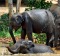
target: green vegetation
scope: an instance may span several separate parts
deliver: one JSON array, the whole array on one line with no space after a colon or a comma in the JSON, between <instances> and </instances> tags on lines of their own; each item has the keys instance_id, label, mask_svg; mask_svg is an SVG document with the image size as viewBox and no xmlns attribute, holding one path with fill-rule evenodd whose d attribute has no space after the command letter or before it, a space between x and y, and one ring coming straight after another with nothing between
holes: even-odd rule
<instances>
[{"instance_id":1,"label":"green vegetation","mask_svg":"<svg viewBox=\"0 0 60 56\"><path fill-rule=\"evenodd\" d=\"M7 27L9 23L10 22L6 20L8 20L8 14L3 14L2 16L1 14L0 21L0 37L6 37L6 34L8 34L7 31L8 31L8 27Z\"/></svg>"},{"instance_id":2,"label":"green vegetation","mask_svg":"<svg viewBox=\"0 0 60 56\"><path fill-rule=\"evenodd\" d=\"M12 46L14 43L13 42L9 42L9 46Z\"/></svg>"},{"instance_id":3,"label":"green vegetation","mask_svg":"<svg viewBox=\"0 0 60 56\"><path fill-rule=\"evenodd\" d=\"M46 36L47 37L45 33L43 33L37 34L33 33L33 37L34 35L36 40L37 38L37 43L44 44L45 44L46 40Z\"/></svg>"},{"instance_id":4,"label":"green vegetation","mask_svg":"<svg viewBox=\"0 0 60 56\"><path fill-rule=\"evenodd\" d=\"M36 8L41 9L46 9L50 8L50 7L52 4L52 2L48 3L50 2L45 2L45 0L26 0L26 4L29 8L24 9L27 10L38 9Z\"/></svg>"}]
</instances>

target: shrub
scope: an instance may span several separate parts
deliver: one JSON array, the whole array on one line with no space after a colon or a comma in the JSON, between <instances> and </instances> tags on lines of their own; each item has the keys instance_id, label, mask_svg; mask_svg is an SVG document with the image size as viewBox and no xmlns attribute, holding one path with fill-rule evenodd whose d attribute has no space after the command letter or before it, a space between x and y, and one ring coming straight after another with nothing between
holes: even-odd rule
<instances>
[{"instance_id":1,"label":"shrub","mask_svg":"<svg viewBox=\"0 0 60 56\"><path fill-rule=\"evenodd\" d=\"M48 3L50 2L45 2L45 0L27 0L26 3L26 5L30 8L26 8L25 11L28 10L37 9L37 8L41 9L45 9L49 8L52 4L52 2Z\"/></svg>"},{"instance_id":2,"label":"shrub","mask_svg":"<svg viewBox=\"0 0 60 56\"><path fill-rule=\"evenodd\" d=\"M37 39L37 43L44 44L46 43L46 34L45 33L42 33L38 34L32 34L36 37L34 38Z\"/></svg>"},{"instance_id":3,"label":"shrub","mask_svg":"<svg viewBox=\"0 0 60 56\"><path fill-rule=\"evenodd\" d=\"M8 14L4 14L2 15L1 16L0 21L2 21L2 24L1 22L0 27L3 29L1 30L0 31L7 31L8 29L8 27L7 27L9 24Z\"/></svg>"}]
</instances>

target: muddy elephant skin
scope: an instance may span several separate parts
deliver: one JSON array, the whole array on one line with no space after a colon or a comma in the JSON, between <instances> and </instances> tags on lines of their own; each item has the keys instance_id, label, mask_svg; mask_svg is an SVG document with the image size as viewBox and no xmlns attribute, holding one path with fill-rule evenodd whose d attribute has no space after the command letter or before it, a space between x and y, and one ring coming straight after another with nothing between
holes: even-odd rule
<instances>
[{"instance_id":1,"label":"muddy elephant skin","mask_svg":"<svg viewBox=\"0 0 60 56\"><path fill-rule=\"evenodd\" d=\"M10 26L9 27L9 31L14 43L16 42L16 41L13 34L13 29L17 30L18 28L22 27L21 35L21 39L25 39L26 33L28 37L28 39L33 41L32 35L33 31L35 33L39 33L37 34L42 33L46 33L47 34L46 45L48 45L52 46L52 43L49 43L49 40L53 34L54 22L54 18L50 11L42 9L41 10L39 9L34 9L36 10L26 11L21 14L14 14L11 18Z\"/></svg>"},{"instance_id":2,"label":"muddy elephant skin","mask_svg":"<svg viewBox=\"0 0 60 56\"><path fill-rule=\"evenodd\" d=\"M34 44L32 41L28 40L22 40L24 41L19 41L14 44L13 46L9 47L8 48L9 51L14 54L19 53L24 53L22 54L31 53L54 53L54 51L50 48L52 47L42 44Z\"/></svg>"}]
</instances>

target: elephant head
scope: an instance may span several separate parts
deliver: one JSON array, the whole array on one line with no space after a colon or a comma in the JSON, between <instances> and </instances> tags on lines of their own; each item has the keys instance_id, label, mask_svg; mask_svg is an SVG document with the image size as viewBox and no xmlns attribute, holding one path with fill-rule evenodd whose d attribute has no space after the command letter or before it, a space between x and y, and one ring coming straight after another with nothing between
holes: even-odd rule
<instances>
[{"instance_id":1,"label":"elephant head","mask_svg":"<svg viewBox=\"0 0 60 56\"><path fill-rule=\"evenodd\" d=\"M32 41L28 40L20 40L16 42L13 46L9 47L7 47L10 52L14 54L17 53L25 53L23 54L28 53L29 53L29 49L33 47L34 47L34 45Z\"/></svg>"},{"instance_id":2,"label":"elephant head","mask_svg":"<svg viewBox=\"0 0 60 56\"><path fill-rule=\"evenodd\" d=\"M15 37L14 37L13 33L13 29L16 31L20 28L23 20L21 15L19 14L15 14L13 15L12 16L10 20L9 31L9 32L11 36L14 43L16 43Z\"/></svg>"}]
</instances>

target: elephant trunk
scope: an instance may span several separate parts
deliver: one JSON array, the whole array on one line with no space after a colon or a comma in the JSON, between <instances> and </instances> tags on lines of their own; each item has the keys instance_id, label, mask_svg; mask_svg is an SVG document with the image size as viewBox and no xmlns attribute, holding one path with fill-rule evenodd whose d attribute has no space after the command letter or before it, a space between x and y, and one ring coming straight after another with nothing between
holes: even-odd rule
<instances>
[{"instance_id":1,"label":"elephant trunk","mask_svg":"<svg viewBox=\"0 0 60 56\"><path fill-rule=\"evenodd\" d=\"M10 25L9 27L9 32L11 36L14 43L16 43L15 37L14 37L13 33L13 29Z\"/></svg>"},{"instance_id":2,"label":"elephant trunk","mask_svg":"<svg viewBox=\"0 0 60 56\"><path fill-rule=\"evenodd\" d=\"M7 47L7 48L10 52L14 54L19 53L19 48L17 49L12 49L11 47Z\"/></svg>"}]
</instances>

